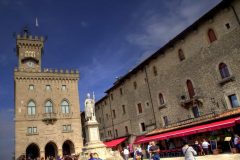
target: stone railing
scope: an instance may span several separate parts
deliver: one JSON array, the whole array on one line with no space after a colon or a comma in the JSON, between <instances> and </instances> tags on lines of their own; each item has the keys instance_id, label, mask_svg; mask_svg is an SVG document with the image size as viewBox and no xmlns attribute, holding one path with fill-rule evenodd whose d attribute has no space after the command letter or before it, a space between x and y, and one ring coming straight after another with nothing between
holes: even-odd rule
<instances>
[{"instance_id":1,"label":"stone railing","mask_svg":"<svg viewBox=\"0 0 240 160\"><path fill-rule=\"evenodd\" d=\"M53 124L57 119L57 114L55 113L43 113L42 117L43 115L42 120L48 124Z\"/></svg>"}]
</instances>

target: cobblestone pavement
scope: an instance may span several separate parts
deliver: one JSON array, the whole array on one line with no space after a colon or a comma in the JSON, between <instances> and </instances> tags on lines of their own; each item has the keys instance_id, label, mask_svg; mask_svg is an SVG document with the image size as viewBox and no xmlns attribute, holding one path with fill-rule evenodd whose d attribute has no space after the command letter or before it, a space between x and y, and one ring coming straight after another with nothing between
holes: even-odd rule
<instances>
[{"instance_id":1,"label":"cobblestone pavement","mask_svg":"<svg viewBox=\"0 0 240 160\"><path fill-rule=\"evenodd\" d=\"M230 154L224 154L214 155L200 156L196 157L196 160L240 160L240 154L232 154L228 153ZM173 157L171 158L160 158L160 160L184 160L184 157ZM146 160L148 159L143 159Z\"/></svg>"}]
</instances>

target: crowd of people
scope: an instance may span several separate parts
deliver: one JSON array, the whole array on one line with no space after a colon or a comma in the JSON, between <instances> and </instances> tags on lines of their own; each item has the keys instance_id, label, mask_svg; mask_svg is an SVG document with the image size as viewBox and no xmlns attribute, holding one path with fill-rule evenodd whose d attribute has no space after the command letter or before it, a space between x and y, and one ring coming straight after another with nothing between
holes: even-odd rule
<instances>
[{"instance_id":1,"label":"crowd of people","mask_svg":"<svg viewBox=\"0 0 240 160\"><path fill-rule=\"evenodd\" d=\"M143 160L144 155L150 160L159 160L160 158L160 154L161 152L159 146L154 143L156 142L150 142L147 146L147 147L144 153L143 154L142 149L140 145L138 145L131 151L129 146L123 148L122 154L124 158L124 160L128 160L130 158L128 157L133 157L133 160ZM185 159L186 160L194 160L196 155L201 156L208 155L212 153L211 146L210 141L209 143L206 139L202 139L202 140L200 143L197 139L194 144L189 145L187 142L183 142L183 146L181 149L182 155L184 155ZM240 137L237 135L235 135L233 140L234 146L232 147L236 148L240 153Z\"/></svg>"},{"instance_id":2,"label":"crowd of people","mask_svg":"<svg viewBox=\"0 0 240 160\"><path fill-rule=\"evenodd\" d=\"M146 152L143 153L140 145L135 146L132 150L131 150L129 146L124 147L123 151L121 151L121 152L123 156L124 160L128 160L131 157L133 157L133 160L143 160L144 154L145 153L147 158L150 160L160 160L160 152L161 152L159 147L155 142L151 142L147 145ZM183 155L185 156L185 160L194 160L196 155L201 156L207 155L210 154L210 143L205 139L204 139L200 142L196 140L194 144L190 145L186 142L184 142L184 144L181 150ZM43 158L37 158L36 160L77 160L79 156L68 156L66 155L62 157L58 156L57 158L51 157ZM240 152L240 138L236 133L234 136L233 143L235 148ZM90 153L90 158L87 160L102 160L97 153ZM35 160L28 157L23 156L20 160Z\"/></svg>"}]
</instances>

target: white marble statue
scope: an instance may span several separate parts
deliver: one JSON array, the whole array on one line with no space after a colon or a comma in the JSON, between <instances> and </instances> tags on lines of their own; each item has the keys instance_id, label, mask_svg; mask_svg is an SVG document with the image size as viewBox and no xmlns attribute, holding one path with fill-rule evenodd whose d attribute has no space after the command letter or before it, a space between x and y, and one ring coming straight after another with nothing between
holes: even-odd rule
<instances>
[{"instance_id":1,"label":"white marble statue","mask_svg":"<svg viewBox=\"0 0 240 160\"><path fill-rule=\"evenodd\" d=\"M90 92L89 94L88 92L87 97L85 101L85 117L86 121L96 121L95 110L95 97L93 92L93 98L90 97Z\"/></svg>"}]
</instances>

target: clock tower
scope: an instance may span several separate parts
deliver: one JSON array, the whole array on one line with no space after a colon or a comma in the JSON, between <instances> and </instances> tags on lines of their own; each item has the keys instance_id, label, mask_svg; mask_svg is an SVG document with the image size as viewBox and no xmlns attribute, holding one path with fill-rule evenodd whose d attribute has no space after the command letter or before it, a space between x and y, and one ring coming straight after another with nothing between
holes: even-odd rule
<instances>
[{"instance_id":1,"label":"clock tower","mask_svg":"<svg viewBox=\"0 0 240 160\"><path fill-rule=\"evenodd\" d=\"M28 34L28 29L26 28L25 27L23 35L18 35L17 37L16 46L18 59L19 69L28 71L32 70L37 71L41 70L41 60L44 41L43 37L39 37L37 36L33 37L33 36Z\"/></svg>"},{"instance_id":2,"label":"clock tower","mask_svg":"<svg viewBox=\"0 0 240 160\"><path fill-rule=\"evenodd\" d=\"M24 32L16 36L16 50L18 58L18 66L14 70L14 81L15 123L15 159L22 159L25 157L32 159L39 159L53 157L57 160L57 156L79 154L82 152L83 142L81 131L80 106L79 101L78 83L80 77L78 70L53 69L49 68L42 69L41 66L44 41L43 37L28 35L28 30L24 28Z\"/></svg>"}]
</instances>

